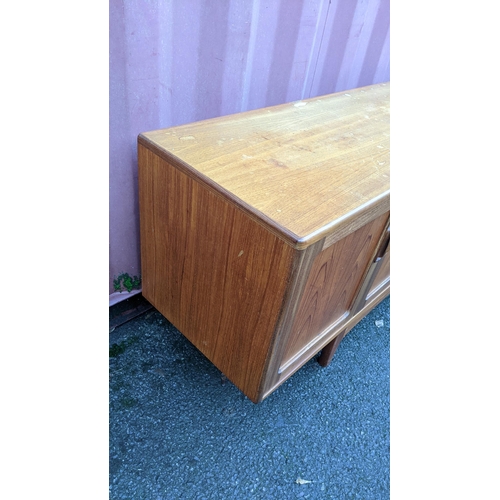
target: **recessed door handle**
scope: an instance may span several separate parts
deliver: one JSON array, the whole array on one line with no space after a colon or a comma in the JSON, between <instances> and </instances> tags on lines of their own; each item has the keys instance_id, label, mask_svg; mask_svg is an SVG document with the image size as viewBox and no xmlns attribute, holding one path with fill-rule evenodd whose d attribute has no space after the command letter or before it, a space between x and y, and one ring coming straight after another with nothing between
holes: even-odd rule
<instances>
[{"instance_id":1,"label":"recessed door handle","mask_svg":"<svg viewBox=\"0 0 500 500\"><path fill-rule=\"evenodd\" d=\"M378 262L379 261L384 257L387 250L389 246L390 240L390 225L387 229L386 234L387 234L384 241L380 246L376 255L374 262Z\"/></svg>"}]
</instances>

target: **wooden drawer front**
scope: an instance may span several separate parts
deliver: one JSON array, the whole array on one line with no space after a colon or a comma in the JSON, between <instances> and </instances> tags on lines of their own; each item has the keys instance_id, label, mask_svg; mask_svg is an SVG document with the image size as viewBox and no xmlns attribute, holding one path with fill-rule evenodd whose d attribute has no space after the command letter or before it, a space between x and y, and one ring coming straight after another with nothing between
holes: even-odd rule
<instances>
[{"instance_id":1,"label":"wooden drawer front","mask_svg":"<svg viewBox=\"0 0 500 500\"><path fill-rule=\"evenodd\" d=\"M333 337L349 317L350 309L371 260L388 219L388 214L386 213L319 253L312 265L284 352L279 372L286 371L290 366L303 363L303 359L315 354L321 347L327 337Z\"/></svg>"}]
</instances>

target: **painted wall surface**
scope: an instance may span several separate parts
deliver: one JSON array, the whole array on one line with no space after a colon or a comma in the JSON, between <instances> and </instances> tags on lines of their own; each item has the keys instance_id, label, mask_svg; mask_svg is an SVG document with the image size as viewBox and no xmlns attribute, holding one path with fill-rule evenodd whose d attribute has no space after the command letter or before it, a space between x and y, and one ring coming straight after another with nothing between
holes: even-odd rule
<instances>
[{"instance_id":1,"label":"painted wall surface","mask_svg":"<svg viewBox=\"0 0 500 500\"><path fill-rule=\"evenodd\" d=\"M110 249L110 295L114 291L113 278L123 272L140 276L139 224L137 179L137 135L142 132L364 86L389 80L389 0L110 0L110 132Z\"/></svg>"}]
</instances>

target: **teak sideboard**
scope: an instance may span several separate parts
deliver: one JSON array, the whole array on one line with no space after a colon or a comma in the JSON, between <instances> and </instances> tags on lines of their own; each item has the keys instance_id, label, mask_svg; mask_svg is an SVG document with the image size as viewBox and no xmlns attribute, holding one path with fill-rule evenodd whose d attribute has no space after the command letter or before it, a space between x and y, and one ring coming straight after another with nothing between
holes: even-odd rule
<instances>
[{"instance_id":1,"label":"teak sideboard","mask_svg":"<svg viewBox=\"0 0 500 500\"><path fill-rule=\"evenodd\" d=\"M389 218L390 202L389 179L389 82L348 91L140 134L138 140L142 294L254 403L260 402L321 350L319 362L326 367L342 337L389 293Z\"/></svg>"}]
</instances>

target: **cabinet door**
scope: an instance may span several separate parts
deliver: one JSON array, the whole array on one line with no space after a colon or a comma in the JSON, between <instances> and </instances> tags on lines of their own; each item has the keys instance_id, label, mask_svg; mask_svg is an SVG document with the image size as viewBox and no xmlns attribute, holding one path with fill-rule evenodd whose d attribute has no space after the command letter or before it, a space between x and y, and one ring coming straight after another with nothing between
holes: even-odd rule
<instances>
[{"instance_id":1,"label":"cabinet door","mask_svg":"<svg viewBox=\"0 0 500 500\"><path fill-rule=\"evenodd\" d=\"M375 256L366 277L355 304L354 309L356 313L366 308L367 310L373 307L389 293L390 285L390 222L388 225L382 237Z\"/></svg>"},{"instance_id":2,"label":"cabinet door","mask_svg":"<svg viewBox=\"0 0 500 500\"><path fill-rule=\"evenodd\" d=\"M282 353L279 373L285 378L305 362L340 331L353 315L353 308L360 289L366 281L364 277L387 226L388 214L385 213L341 240L322 250L316 257L309 272L301 299L294 315L293 323Z\"/></svg>"}]
</instances>

